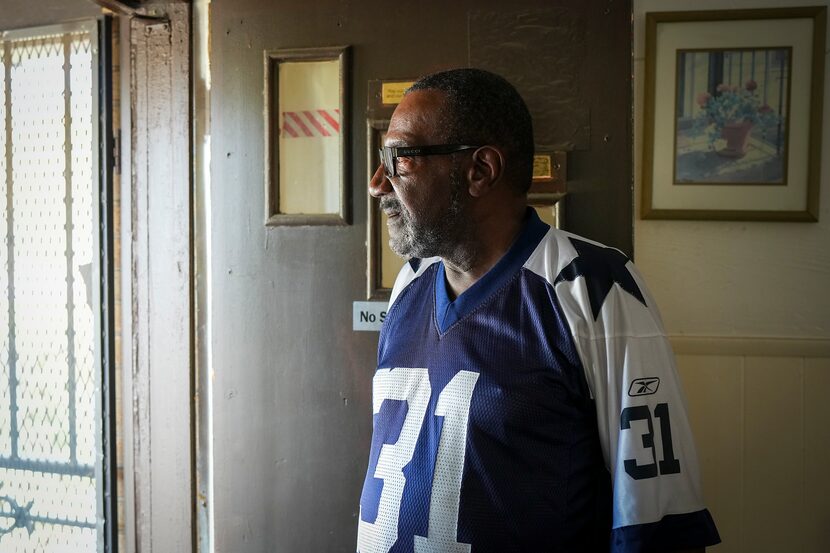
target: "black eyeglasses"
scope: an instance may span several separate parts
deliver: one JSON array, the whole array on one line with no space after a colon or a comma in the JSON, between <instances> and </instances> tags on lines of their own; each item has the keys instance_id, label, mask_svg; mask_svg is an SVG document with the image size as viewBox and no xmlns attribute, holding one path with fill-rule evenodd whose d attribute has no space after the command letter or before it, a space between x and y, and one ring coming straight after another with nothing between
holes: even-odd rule
<instances>
[{"instance_id":1,"label":"black eyeglasses","mask_svg":"<svg viewBox=\"0 0 830 553\"><path fill-rule=\"evenodd\" d=\"M381 147L378 151L381 160L387 177L393 177L397 175L397 166L396 161L398 157L410 157L449 154L461 151L480 148L480 146L453 144L446 144L442 145L434 145L407 147Z\"/></svg>"}]
</instances>

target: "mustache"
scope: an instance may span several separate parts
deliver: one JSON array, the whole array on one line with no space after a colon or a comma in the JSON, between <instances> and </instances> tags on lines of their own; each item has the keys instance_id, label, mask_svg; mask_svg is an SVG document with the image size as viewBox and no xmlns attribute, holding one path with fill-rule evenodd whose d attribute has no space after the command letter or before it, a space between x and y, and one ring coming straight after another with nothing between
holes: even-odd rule
<instances>
[{"instance_id":1,"label":"mustache","mask_svg":"<svg viewBox=\"0 0 830 553\"><path fill-rule=\"evenodd\" d=\"M380 201L380 209L387 212L391 211L400 213L402 211L402 207L400 201L396 198L388 196L384 196Z\"/></svg>"}]
</instances>

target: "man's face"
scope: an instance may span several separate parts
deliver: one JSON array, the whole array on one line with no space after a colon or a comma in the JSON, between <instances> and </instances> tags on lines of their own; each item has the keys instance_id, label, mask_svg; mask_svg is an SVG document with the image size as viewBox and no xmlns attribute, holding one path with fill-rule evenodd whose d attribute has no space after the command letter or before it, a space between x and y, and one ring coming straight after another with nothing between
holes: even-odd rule
<instances>
[{"instance_id":1,"label":"man's face","mask_svg":"<svg viewBox=\"0 0 830 553\"><path fill-rule=\"evenodd\" d=\"M467 197L460 167L453 164L453 155L435 155L420 157L402 157L397 159L397 175L378 185L378 179L384 179L383 168L375 173L370 188L373 194L380 197L380 207L387 214L391 249L403 257L418 257L445 256L454 251L465 230ZM421 146L445 143L438 121L444 99L441 91L414 91L404 97L392 116L385 140L385 146Z\"/></svg>"}]
</instances>

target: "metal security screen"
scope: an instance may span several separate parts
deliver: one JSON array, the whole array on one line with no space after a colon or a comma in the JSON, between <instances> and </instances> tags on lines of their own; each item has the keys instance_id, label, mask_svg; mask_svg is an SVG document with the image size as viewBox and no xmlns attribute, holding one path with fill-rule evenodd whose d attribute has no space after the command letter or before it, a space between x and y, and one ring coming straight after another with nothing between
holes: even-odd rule
<instances>
[{"instance_id":1,"label":"metal security screen","mask_svg":"<svg viewBox=\"0 0 830 553\"><path fill-rule=\"evenodd\" d=\"M0 316L0 551L69 553L101 551L104 526L102 480L104 461L101 389L102 346L101 325L100 182L98 160L98 52L97 21L0 34L3 85L0 89Z\"/></svg>"}]
</instances>

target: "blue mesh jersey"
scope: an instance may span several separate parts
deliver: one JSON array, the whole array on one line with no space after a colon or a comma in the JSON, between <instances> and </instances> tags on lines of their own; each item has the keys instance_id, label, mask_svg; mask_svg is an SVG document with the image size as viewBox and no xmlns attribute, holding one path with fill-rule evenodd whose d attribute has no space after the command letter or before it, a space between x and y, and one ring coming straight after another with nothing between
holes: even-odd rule
<instances>
[{"instance_id":1,"label":"blue mesh jersey","mask_svg":"<svg viewBox=\"0 0 830 553\"><path fill-rule=\"evenodd\" d=\"M373 383L374 430L367 473L361 497L357 549L360 553L436 553L632 551L672 550L719 543L717 530L701 499L698 464L674 359L655 306L634 266L621 252L549 227L529 208L525 226L513 246L491 270L453 302L448 299L443 265L439 258L409 261L398 277L380 337L377 369Z\"/></svg>"}]
</instances>

